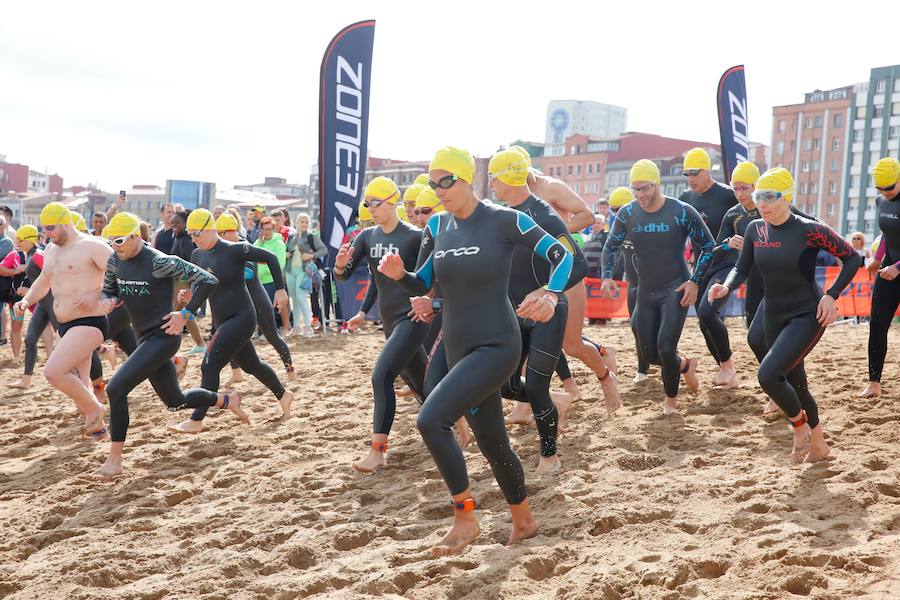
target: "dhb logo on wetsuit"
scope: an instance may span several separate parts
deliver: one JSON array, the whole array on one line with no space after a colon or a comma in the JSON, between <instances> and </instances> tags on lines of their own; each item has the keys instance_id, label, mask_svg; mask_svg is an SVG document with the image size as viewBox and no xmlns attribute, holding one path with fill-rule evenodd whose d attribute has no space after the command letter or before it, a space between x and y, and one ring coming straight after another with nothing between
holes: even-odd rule
<instances>
[{"instance_id":1,"label":"dhb logo on wetsuit","mask_svg":"<svg viewBox=\"0 0 900 600\"><path fill-rule=\"evenodd\" d=\"M379 259L388 254L399 254L400 249L392 243L386 245L380 242L370 247L369 251L370 257L374 259Z\"/></svg>"},{"instance_id":2,"label":"dhb logo on wetsuit","mask_svg":"<svg viewBox=\"0 0 900 600\"><path fill-rule=\"evenodd\" d=\"M665 223L648 223L644 225L639 223L633 228L633 232L638 233L642 232L649 233L659 233L668 232L670 229L669 225Z\"/></svg>"},{"instance_id":3,"label":"dhb logo on wetsuit","mask_svg":"<svg viewBox=\"0 0 900 600\"><path fill-rule=\"evenodd\" d=\"M435 251L434 256L435 260L442 258L446 255L459 256L464 256L477 255L481 247L473 246L471 247L465 247Z\"/></svg>"}]
</instances>

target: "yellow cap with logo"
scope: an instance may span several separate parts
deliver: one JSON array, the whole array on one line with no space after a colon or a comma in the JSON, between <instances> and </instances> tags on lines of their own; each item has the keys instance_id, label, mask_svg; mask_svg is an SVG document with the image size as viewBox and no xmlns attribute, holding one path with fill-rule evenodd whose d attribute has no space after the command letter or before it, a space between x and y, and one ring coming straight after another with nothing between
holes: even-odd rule
<instances>
[{"instance_id":1,"label":"yellow cap with logo","mask_svg":"<svg viewBox=\"0 0 900 600\"><path fill-rule=\"evenodd\" d=\"M683 164L684 170L697 169L709 170L711 167L711 160L709 154L702 148L696 147L686 152Z\"/></svg>"},{"instance_id":2,"label":"yellow cap with logo","mask_svg":"<svg viewBox=\"0 0 900 600\"><path fill-rule=\"evenodd\" d=\"M400 192L396 184L389 178L382 176L374 177L366 187L364 193L364 198L371 198L388 202L395 205L400 199Z\"/></svg>"},{"instance_id":3,"label":"yellow cap with logo","mask_svg":"<svg viewBox=\"0 0 900 600\"><path fill-rule=\"evenodd\" d=\"M491 178L495 178L508 185L512 186L521 187L526 185L529 172L529 162L518 149L509 148L511 149L502 150L494 154L489 162L488 173Z\"/></svg>"},{"instance_id":4,"label":"yellow cap with logo","mask_svg":"<svg viewBox=\"0 0 900 600\"><path fill-rule=\"evenodd\" d=\"M192 211L188 216L186 224L186 228L189 230L199 231L213 229L215 228L215 220L212 214L208 209L200 208Z\"/></svg>"},{"instance_id":5,"label":"yellow cap with logo","mask_svg":"<svg viewBox=\"0 0 900 600\"><path fill-rule=\"evenodd\" d=\"M762 174L756 183L756 187L757 191L774 191L782 193L782 196L789 202L793 200L794 184L793 177L789 171L781 167L774 167Z\"/></svg>"},{"instance_id":6,"label":"yellow cap with logo","mask_svg":"<svg viewBox=\"0 0 900 600\"><path fill-rule=\"evenodd\" d=\"M114 237L129 236L139 232L140 228L140 218L133 214L128 212L117 212L110 221L105 230L104 237Z\"/></svg>"},{"instance_id":7,"label":"yellow cap with logo","mask_svg":"<svg viewBox=\"0 0 900 600\"><path fill-rule=\"evenodd\" d=\"M225 212L220 215L216 220L215 225L216 230L220 232L233 231L239 230L239 225L237 219L232 214Z\"/></svg>"},{"instance_id":8,"label":"yellow cap with logo","mask_svg":"<svg viewBox=\"0 0 900 600\"><path fill-rule=\"evenodd\" d=\"M416 200L416 208L433 208L435 213L443 212L446 210L437 196L434 191L429 188L425 188L418 196Z\"/></svg>"},{"instance_id":9,"label":"yellow cap with logo","mask_svg":"<svg viewBox=\"0 0 900 600\"><path fill-rule=\"evenodd\" d=\"M17 241L27 240L36 243L39 238L38 228L33 225L28 224L26 225L22 225L16 232Z\"/></svg>"},{"instance_id":10,"label":"yellow cap with logo","mask_svg":"<svg viewBox=\"0 0 900 600\"><path fill-rule=\"evenodd\" d=\"M879 160L873 168L873 178L876 187L887 187L897 183L900 178L900 163L895 157L886 157Z\"/></svg>"},{"instance_id":11,"label":"yellow cap with logo","mask_svg":"<svg viewBox=\"0 0 900 600\"><path fill-rule=\"evenodd\" d=\"M660 175L658 166L654 162L647 159L640 159L633 164L630 173L630 182L644 181L658 184L660 181Z\"/></svg>"},{"instance_id":12,"label":"yellow cap with logo","mask_svg":"<svg viewBox=\"0 0 900 600\"><path fill-rule=\"evenodd\" d=\"M732 173L731 181L733 183L756 184L756 183L760 176L759 168L752 162L746 161L742 161L736 165Z\"/></svg>"},{"instance_id":13,"label":"yellow cap with logo","mask_svg":"<svg viewBox=\"0 0 900 600\"><path fill-rule=\"evenodd\" d=\"M443 170L454 175L470 184L473 183L475 175L475 161L471 154L468 150L447 146L438 150L431 161L429 166L429 170Z\"/></svg>"},{"instance_id":14,"label":"yellow cap with logo","mask_svg":"<svg viewBox=\"0 0 900 600\"><path fill-rule=\"evenodd\" d=\"M40 224L43 226L51 226L72 224L72 218L70 212L66 206L59 202L50 202L42 210L40 216Z\"/></svg>"},{"instance_id":15,"label":"yellow cap with logo","mask_svg":"<svg viewBox=\"0 0 900 600\"><path fill-rule=\"evenodd\" d=\"M622 186L615 189L609 196L608 200L610 208L620 208L634 200L634 196L631 190L627 187Z\"/></svg>"}]
</instances>

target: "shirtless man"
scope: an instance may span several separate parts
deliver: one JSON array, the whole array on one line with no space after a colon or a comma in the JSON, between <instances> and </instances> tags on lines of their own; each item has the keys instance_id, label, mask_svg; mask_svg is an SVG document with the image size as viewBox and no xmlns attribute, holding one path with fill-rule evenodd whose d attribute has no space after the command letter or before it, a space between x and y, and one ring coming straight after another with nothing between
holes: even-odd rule
<instances>
[{"instance_id":1,"label":"shirtless man","mask_svg":"<svg viewBox=\"0 0 900 600\"><path fill-rule=\"evenodd\" d=\"M620 403L616 378L615 348L609 347L602 347L582 337L586 307L586 287L583 279L565 292L569 307L563 347L564 354L579 359L595 373L600 381L610 411L616 410ZM564 182L555 178L537 173L532 170L527 179L527 185L534 195L551 205L561 217L570 232L579 232L594 223L594 216L583 199L579 196ZM561 356L560 365L563 369L560 375L565 389L575 399L580 398L580 392L575 382ZM530 160L525 149L515 145L513 148L526 156L530 166ZM607 370L614 375L606 377ZM529 408L527 404L522 403L525 410Z\"/></svg>"},{"instance_id":2,"label":"shirtless man","mask_svg":"<svg viewBox=\"0 0 900 600\"><path fill-rule=\"evenodd\" d=\"M84 433L95 440L101 440L106 433L103 417L107 409L94 396L89 374L92 352L101 345L105 337L107 326L105 312L100 305L100 290L103 285L106 263L113 250L103 241L75 230L71 215L62 203L53 202L44 207L40 216L40 222L52 244L46 250L43 270L24 297L14 308L19 316L51 290L54 298L53 309L58 319L60 340L44 367L44 375L48 382L73 400L84 420ZM73 374L73 370L78 370L78 376Z\"/></svg>"}]
</instances>

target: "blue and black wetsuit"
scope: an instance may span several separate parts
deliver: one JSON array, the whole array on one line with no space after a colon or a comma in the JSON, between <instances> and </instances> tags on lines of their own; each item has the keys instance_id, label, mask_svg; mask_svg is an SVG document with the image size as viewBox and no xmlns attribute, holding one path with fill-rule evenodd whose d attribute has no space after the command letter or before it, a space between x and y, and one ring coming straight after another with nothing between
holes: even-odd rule
<instances>
[{"instance_id":1,"label":"blue and black wetsuit","mask_svg":"<svg viewBox=\"0 0 900 600\"><path fill-rule=\"evenodd\" d=\"M554 316L548 322L538 322L517 317L522 341L522 354L517 368L501 391L503 397L530 403L540 438L540 454L546 457L556 455L558 411L550 396L550 383L561 354L568 313L568 304L564 294L559 294ZM510 208L528 215L534 222L566 248L573 256L573 265L566 289L580 282L587 274L587 262L580 248L572 238L566 225L549 204L531 194L524 202ZM528 247L517 244L513 250L509 295L513 306L519 306L528 294L548 283L551 273L551 263ZM526 359L527 365L524 381L520 374Z\"/></svg>"},{"instance_id":2,"label":"blue and black wetsuit","mask_svg":"<svg viewBox=\"0 0 900 600\"><path fill-rule=\"evenodd\" d=\"M273 253L245 242L234 243L219 239L210 250L195 249L192 254L192 263L213 274L219 281L208 297L213 319L216 329L208 344L201 367L201 388L218 392L220 383L220 372L233 356L241 369L255 377L280 399L285 394L285 389L272 368L260 360L251 341L257 326L256 312L247 287L244 272L246 262L265 262L269 267L277 289L284 289L284 283L278 259ZM191 420L199 421L205 417L206 408L197 408L191 416Z\"/></svg>"},{"instance_id":3,"label":"blue and black wetsuit","mask_svg":"<svg viewBox=\"0 0 900 600\"><path fill-rule=\"evenodd\" d=\"M632 320L639 341L640 353L648 362L660 365L666 396L672 398L677 396L681 370L677 347L688 310L680 304L683 292L674 291L689 279L699 286L710 263L714 239L696 210L689 205L670 197L664 197L663 205L655 212L646 212L636 200L619 209L603 253L603 277L609 278L617 262L620 248L627 239L632 243L638 278L637 298ZM683 251L687 238L702 248L691 274L683 257Z\"/></svg>"},{"instance_id":4,"label":"blue and black wetsuit","mask_svg":"<svg viewBox=\"0 0 900 600\"><path fill-rule=\"evenodd\" d=\"M745 230L744 243L738 260L724 283L731 289L737 289L756 267L762 277L764 288L764 304L760 307L768 350L760 364L758 377L761 387L778 405L785 414L794 419L805 409L809 426L814 428L819 422L817 406L808 390L803 359L814 347L825 330L816 319L817 308L823 293L815 278L815 258L820 249L843 261L840 273L827 293L836 299L854 277L863 261L851 246L826 225L793 214L779 226L768 224L761 219L752 221Z\"/></svg>"},{"instance_id":5,"label":"blue and black wetsuit","mask_svg":"<svg viewBox=\"0 0 900 600\"><path fill-rule=\"evenodd\" d=\"M342 273L334 273L336 280L346 281L360 264L367 264L376 288L380 314L383 324L383 331L387 340L373 368L372 379L374 402L373 434L389 434L396 412L396 399L393 386L395 380L402 372L403 378L420 398L424 396L424 377L426 358L423 343L429 331L429 325L412 321L408 314L411 309L408 295L397 282L385 276L377 270L381 258L387 254L399 254L408 270L414 267L422 239L422 231L401 220L391 232L385 233L380 226L373 226L365 229L354 238L350 252L350 259Z\"/></svg>"},{"instance_id":6,"label":"blue and black wetsuit","mask_svg":"<svg viewBox=\"0 0 900 600\"><path fill-rule=\"evenodd\" d=\"M880 382L887 349L887 338L890 325L900 303L900 276L890 281L877 276L873 287L868 348L869 381ZM900 196L896 196L890 201L881 196L876 201L879 213L879 226L885 246L885 256L881 264L885 267L894 265L900 268Z\"/></svg>"},{"instance_id":7,"label":"blue and black wetsuit","mask_svg":"<svg viewBox=\"0 0 900 600\"><path fill-rule=\"evenodd\" d=\"M124 442L129 424L127 395L143 381L148 380L164 404L172 410L215 406L217 397L215 392L202 389L181 390L172 358L181 346L181 335L167 335L162 328L165 324L164 318L170 311L175 279L187 279L194 287L194 295L186 308L194 313L202 305L218 281L213 275L174 255L167 255L146 244L137 255L127 260L120 260L115 253L109 259L102 293L104 297L120 300L140 338L137 347L111 377L107 387L110 406L110 432L112 442Z\"/></svg>"},{"instance_id":8,"label":"blue and black wetsuit","mask_svg":"<svg viewBox=\"0 0 900 600\"><path fill-rule=\"evenodd\" d=\"M505 427L499 389L509 380L521 358L521 336L515 312L509 298L510 274L514 247L521 245L550 261L554 267L549 279L548 290L559 293L565 289L572 269L572 255L524 213L479 201L467 219L458 219L448 212L431 216L426 229L415 274L408 272L400 282L410 295L423 295L431 289L436 277L441 283L443 302L443 341L449 371L429 394L419 414L417 423L424 440L452 495L465 491L469 485L464 457L451 432L451 426L464 415L475 435L479 448L487 459L507 502L513 505L520 504L526 497L523 469L517 455L511 448Z\"/></svg>"},{"instance_id":9,"label":"blue and black wetsuit","mask_svg":"<svg viewBox=\"0 0 900 600\"><path fill-rule=\"evenodd\" d=\"M695 306L701 331L711 354L719 364L730 359L732 353L727 328L718 310L719 304L709 304L707 290L713 283L721 283L727 275L737 258L736 253L725 252L714 256L703 279L699 283L699 291ZM723 220L728 210L739 203L732 188L714 181L709 190L700 194L688 189L678 199L692 206L700 215L710 232L716 233L720 231ZM693 243L694 260L696 261L701 253L700 245Z\"/></svg>"},{"instance_id":10,"label":"blue and black wetsuit","mask_svg":"<svg viewBox=\"0 0 900 600\"><path fill-rule=\"evenodd\" d=\"M107 334L104 339L114 341L128 357L136 349L138 342L131 324L131 320L124 306L119 305L107 317L108 327ZM93 382L103 377L103 368L101 359L97 350L92 353L92 358L90 372L90 377Z\"/></svg>"}]
</instances>

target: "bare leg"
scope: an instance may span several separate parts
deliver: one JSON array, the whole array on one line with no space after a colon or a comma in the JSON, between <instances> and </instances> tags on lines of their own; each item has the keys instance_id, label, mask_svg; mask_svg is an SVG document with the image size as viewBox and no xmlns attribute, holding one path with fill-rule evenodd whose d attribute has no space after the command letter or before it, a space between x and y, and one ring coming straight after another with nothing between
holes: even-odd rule
<instances>
[{"instance_id":1,"label":"bare leg","mask_svg":"<svg viewBox=\"0 0 900 600\"><path fill-rule=\"evenodd\" d=\"M470 445L474 441L474 437L469 427L465 417L461 417L455 425L456 429L456 437L461 449L463 449Z\"/></svg>"},{"instance_id":2,"label":"bare leg","mask_svg":"<svg viewBox=\"0 0 900 600\"><path fill-rule=\"evenodd\" d=\"M517 505L509 505L512 517L512 530L508 543L508 546L518 541L537 536L538 524L531 511L527 499Z\"/></svg>"},{"instance_id":3,"label":"bare leg","mask_svg":"<svg viewBox=\"0 0 900 600\"><path fill-rule=\"evenodd\" d=\"M431 554L435 557L441 557L460 553L480 535L480 528L473 510L454 510L453 524L448 532L436 545L431 548ZM453 495L454 503L463 502L473 496L469 487L462 493Z\"/></svg>"},{"instance_id":4,"label":"bare leg","mask_svg":"<svg viewBox=\"0 0 900 600\"><path fill-rule=\"evenodd\" d=\"M84 418L86 425L86 433L93 433L103 429L103 416L106 411L105 407L97 401L89 386L90 355L102 341L102 334L97 328L88 326L78 326L71 329L60 339L57 348L44 367L44 376L53 387L70 397ZM77 368L82 377L77 377L71 372ZM88 386L84 383L88 379Z\"/></svg>"},{"instance_id":5,"label":"bare leg","mask_svg":"<svg viewBox=\"0 0 900 600\"><path fill-rule=\"evenodd\" d=\"M15 359L19 359L21 355L22 343L22 331L24 320L11 319L10 342L13 355Z\"/></svg>"}]
</instances>

